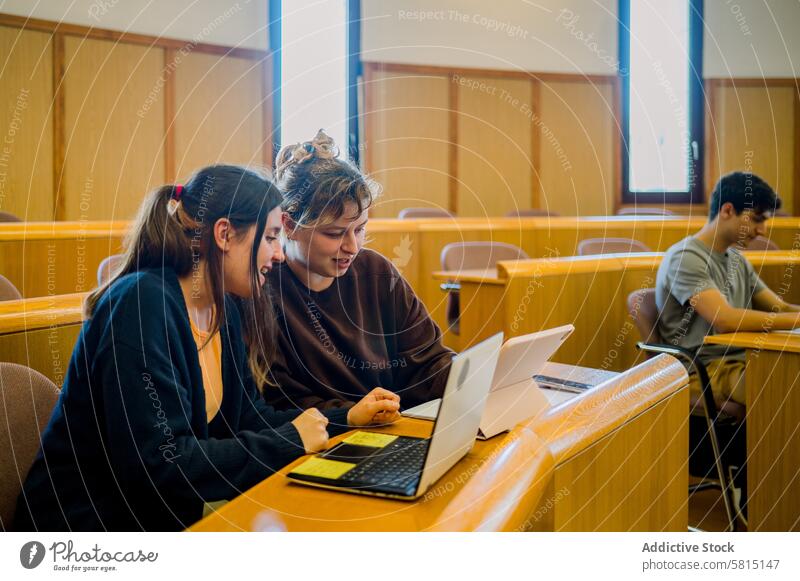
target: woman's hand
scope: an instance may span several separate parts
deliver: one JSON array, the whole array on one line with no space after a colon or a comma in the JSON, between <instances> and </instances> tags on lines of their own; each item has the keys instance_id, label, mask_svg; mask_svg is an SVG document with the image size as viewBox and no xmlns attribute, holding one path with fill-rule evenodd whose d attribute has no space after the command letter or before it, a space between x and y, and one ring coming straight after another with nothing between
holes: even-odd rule
<instances>
[{"instance_id":1,"label":"woman's hand","mask_svg":"<svg viewBox=\"0 0 800 581\"><path fill-rule=\"evenodd\" d=\"M380 387L376 387L349 410L347 417L348 424L352 426L364 426L374 424L389 424L395 422L400 416L399 412L400 406L400 397L396 394Z\"/></svg>"},{"instance_id":2,"label":"woman's hand","mask_svg":"<svg viewBox=\"0 0 800 581\"><path fill-rule=\"evenodd\" d=\"M299 434L305 449L306 453L313 453L323 450L327 447L329 436L327 430L328 419L317 408L312 408L306 410L291 422Z\"/></svg>"}]
</instances>

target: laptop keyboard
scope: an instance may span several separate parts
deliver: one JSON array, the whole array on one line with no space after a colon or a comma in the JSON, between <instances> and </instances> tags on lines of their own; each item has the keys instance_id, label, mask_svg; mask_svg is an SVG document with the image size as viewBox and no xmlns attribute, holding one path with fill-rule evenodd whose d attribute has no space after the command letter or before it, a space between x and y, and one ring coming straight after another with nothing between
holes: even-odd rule
<instances>
[{"instance_id":1,"label":"laptop keyboard","mask_svg":"<svg viewBox=\"0 0 800 581\"><path fill-rule=\"evenodd\" d=\"M381 452L373 456L348 472L346 476L347 480L356 481L363 485L381 485L404 490L413 484L420 478L427 452L429 440L408 440L400 438L383 448Z\"/></svg>"}]
</instances>

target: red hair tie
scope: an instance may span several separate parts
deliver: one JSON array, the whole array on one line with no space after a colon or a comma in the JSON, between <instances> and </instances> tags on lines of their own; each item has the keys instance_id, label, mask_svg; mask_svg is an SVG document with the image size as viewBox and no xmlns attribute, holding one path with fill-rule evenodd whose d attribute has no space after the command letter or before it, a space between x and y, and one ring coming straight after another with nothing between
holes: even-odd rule
<instances>
[{"instance_id":1,"label":"red hair tie","mask_svg":"<svg viewBox=\"0 0 800 581\"><path fill-rule=\"evenodd\" d=\"M176 184L174 188L173 199L176 201L180 201L183 192L184 186L180 184Z\"/></svg>"}]
</instances>

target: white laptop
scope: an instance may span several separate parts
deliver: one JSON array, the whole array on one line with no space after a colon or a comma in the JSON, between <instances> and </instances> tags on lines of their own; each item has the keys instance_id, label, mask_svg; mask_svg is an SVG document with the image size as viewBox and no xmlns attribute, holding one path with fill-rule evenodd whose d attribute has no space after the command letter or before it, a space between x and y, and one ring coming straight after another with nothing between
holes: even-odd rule
<instances>
[{"instance_id":1,"label":"white laptop","mask_svg":"<svg viewBox=\"0 0 800 581\"><path fill-rule=\"evenodd\" d=\"M497 363L504 336L500 333L455 356L452 361L444 394L431 437L427 439L393 435L377 432L360 431L351 435L329 450L310 458L289 472L288 477L298 483L353 493L384 496L409 500L422 496L430 486L472 449Z\"/></svg>"},{"instance_id":2,"label":"white laptop","mask_svg":"<svg viewBox=\"0 0 800 581\"><path fill-rule=\"evenodd\" d=\"M533 376L540 374L550 358L570 335L574 330L574 326L566 325L556 328L509 339L501 348L490 391L479 427L478 439L486 439L511 429L519 423L543 412L552 405L537 383ZM403 411L403 415L408 417L431 420L436 417L441 400L437 399Z\"/></svg>"}]
</instances>

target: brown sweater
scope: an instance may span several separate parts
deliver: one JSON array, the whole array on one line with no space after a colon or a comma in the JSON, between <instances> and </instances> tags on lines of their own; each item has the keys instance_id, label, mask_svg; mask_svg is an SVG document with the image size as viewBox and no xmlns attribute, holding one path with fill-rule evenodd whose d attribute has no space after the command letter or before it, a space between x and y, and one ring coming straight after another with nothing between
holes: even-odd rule
<instances>
[{"instance_id":1,"label":"brown sweater","mask_svg":"<svg viewBox=\"0 0 800 581\"><path fill-rule=\"evenodd\" d=\"M279 409L317 407L322 409L352 405L376 386L384 387L400 395L402 408L406 408L442 396L453 352L441 344L441 332L407 282L387 259L372 250L364 249L358 254L345 274L335 279L330 287L320 292L311 291L299 280L285 263L274 268L269 276L278 315L278 357L271 368L279 387L266 389L266 399Z\"/></svg>"}]
</instances>

